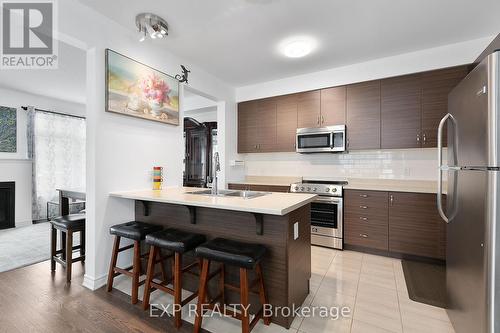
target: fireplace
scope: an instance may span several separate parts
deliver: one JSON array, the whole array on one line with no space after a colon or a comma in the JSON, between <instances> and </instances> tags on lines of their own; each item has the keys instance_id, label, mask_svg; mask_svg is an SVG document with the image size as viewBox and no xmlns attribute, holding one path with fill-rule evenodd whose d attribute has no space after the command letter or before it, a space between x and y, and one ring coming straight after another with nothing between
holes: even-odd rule
<instances>
[{"instance_id":1,"label":"fireplace","mask_svg":"<svg viewBox=\"0 0 500 333\"><path fill-rule=\"evenodd\" d=\"M0 229L4 229L11 228L15 227L15 182L0 182Z\"/></svg>"}]
</instances>

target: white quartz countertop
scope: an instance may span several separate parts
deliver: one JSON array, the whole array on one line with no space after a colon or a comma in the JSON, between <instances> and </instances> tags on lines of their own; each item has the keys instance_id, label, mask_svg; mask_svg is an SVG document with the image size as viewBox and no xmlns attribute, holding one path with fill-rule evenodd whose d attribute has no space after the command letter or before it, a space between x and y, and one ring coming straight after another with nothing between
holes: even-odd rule
<instances>
[{"instance_id":1,"label":"white quartz countertop","mask_svg":"<svg viewBox=\"0 0 500 333\"><path fill-rule=\"evenodd\" d=\"M407 180L385 179L364 179L358 178L356 179L347 179L348 184L344 186L344 189L368 190L372 190L401 192L424 193L437 193L437 189L438 185L437 181L421 180ZM446 194L446 182L443 185L443 193Z\"/></svg>"},{"instance_id":2,"label":"white quartz countertop","mask_svg":"<svg viewBox=\"0 0 500 333\"><path fill-rule=\"evenodd\" d=\"M201 188L181 187L167 187L166 189L160 190L141 190L131 191L111 192L109 196L120 198L182 205L248 212L275 215L285 215L313 201L317 195L292 193L279 193L273 192L263 196L248 199L237 197L216 197L203 195L199 195L186 193L195 191L206 190Z\"/></svg>"}]
</instances>

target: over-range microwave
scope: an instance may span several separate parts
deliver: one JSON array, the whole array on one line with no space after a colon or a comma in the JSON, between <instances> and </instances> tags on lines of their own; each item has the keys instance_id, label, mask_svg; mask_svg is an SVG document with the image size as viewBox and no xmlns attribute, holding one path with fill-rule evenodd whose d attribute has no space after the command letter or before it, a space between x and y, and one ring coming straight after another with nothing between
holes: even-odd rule
<instances>
[{"instance_id":1,"label":"over-range microwave","mask_svg":"<svg viewBox=\"0 0 500 333\"><path fill-rule=\"evenodd\" d=\"M296 152L301 153L325 153L344 152L346 149L346 125L335 125L337 126L332 126L317 128L298 128L296 134Z\"/></svg>"}]
</instances>

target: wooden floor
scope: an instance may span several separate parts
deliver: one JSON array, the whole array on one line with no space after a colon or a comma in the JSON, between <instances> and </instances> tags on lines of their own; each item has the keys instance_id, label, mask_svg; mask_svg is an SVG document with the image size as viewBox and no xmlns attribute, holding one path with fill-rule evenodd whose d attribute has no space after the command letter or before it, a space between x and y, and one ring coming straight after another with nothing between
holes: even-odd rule
<instances>
[{"instance_id":1,"label":"wooden floor","mask_svg":"<svg viewBox=\"0 0 500 333\"><path fill-rule=\"evenodd\" d=\"M140 302L136 305L131 305L129 296L117 290L108 293L102 288L94 292L82 287L83 275L83 266L79 263L73 265L73 281L68 287L65 283L64 269L58 265L55 274L51 274L49 261L7 272L0 273L0 332L102 332L193 332L193 326L189 323L184 321L181 329L176 330L173 325L173 321L170 317L154 318L149 317L149 311L143 311Z\"/></svg>"}]
</instances>

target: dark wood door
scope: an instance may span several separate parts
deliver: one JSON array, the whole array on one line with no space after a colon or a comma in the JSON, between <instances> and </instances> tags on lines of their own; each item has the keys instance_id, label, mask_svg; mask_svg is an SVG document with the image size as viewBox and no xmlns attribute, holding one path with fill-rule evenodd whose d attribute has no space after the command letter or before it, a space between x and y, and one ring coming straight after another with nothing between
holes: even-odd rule
<instances>
[{"instance_id":1,"label":"dark wood door","mask_svg":"<svg viewBox=\"0 0 500 333\"><path fill-rule=\"evenodd\" d=\"M320 90L298 93L297 96L298 128L319 127L320 125Z\"/></svg>"},{"instance_id":2,"label":"dark wood door","mask_svg":"<svg viewBox=\"0 0 500 333\"><path fill-rule=\"evenodd\" d=\"M388 251L388 193L383 191L346 190L344 194L344 242L349 245L360 246L367 248Z\"/></svg>"},{"instance_id":3,"label":"dark wood door","mask_svg":"<svg viewBox=\"0 0 500 333\"><path fill-rule=\"evenodd\" d=\"M440 120L448 113L448 95L451 91L468 73L469 69L469 65L461 66L422 73L422 147L437 147L437 131ZM446 132L443 135L446 144Z\"/></svg>"},{"instance_id":4,"label":"dark wood door","mask_svg":"<svg viewBox=\"0 0 500 333\"><path fill-rule=\"evenodd\" d=\"M378 149L381 147L380 142L380 81L376 80L347 86L347 126L348 150L365 149Z\"/></svg>"},{"instance_id":5,"label":"dark wood door","mask_svg":"<svg viewBox=\"0 0 500 333\"><path fill-rule=\"evenodd\" d=\"M258 101L256 108L256 116L258 124L257 131L257 152L270 152L276 150L277 126L276 110L277 106L276 99L274 98L271 98Z\"/></svg>"},{"instance_id":6,"label":"dark wood door","mask_svg":"<svg viewBox=\"0 0 500 333\"><path fill-rule=\"evenodd\" d=\"M291 152L295 151L295 147L297 123L297 94L278 97L277 100L277 111L276 109L277 126L276 151L283 152Z\"/></svg>"},{"instance_id":7,"label":"dark wood door","mask_svg":"<svg viewBox=\"0 0 500 333\"><path fill-rule=\"evenodd\" d=\"M446 241L446 226L438 214L436 206L436 194L392 192L389 195L389 250L392 252L439 259L445 259Z\"/></svg>"},{"instance_id":8,"label":"dark wood door","mask_svg":"<svg viewBox=\"0 0 500 333\"><path fill-rule=\"evenodd\" d=\"M258 148L257 140L259 121L256 112L257 101L250 101L246 102L242 102L238 104L238 153L244 153L257 152L257 146Z\"/></svg>"},{"instance_id":9,"label":"dark wood door","mask_svg":"<svg viewBox=\"0 0 500 333\"><path fill-rule=\"evenodd\" d=\"M345 125L346 121L346 86L338 86L340 87L335 87L321 90L321 126Z\"/></svg>"},{"instance_id":10,"label":"dark wood door","mask_svg":"<svg viewBox=\"0 0 500 333\"><path fill-rule=\"evenodd\" d=\"M421 74L415 74L381 80L381 148L385 149L396 148L421 148L421 142Z\"/></svg>"}]
</instances>

